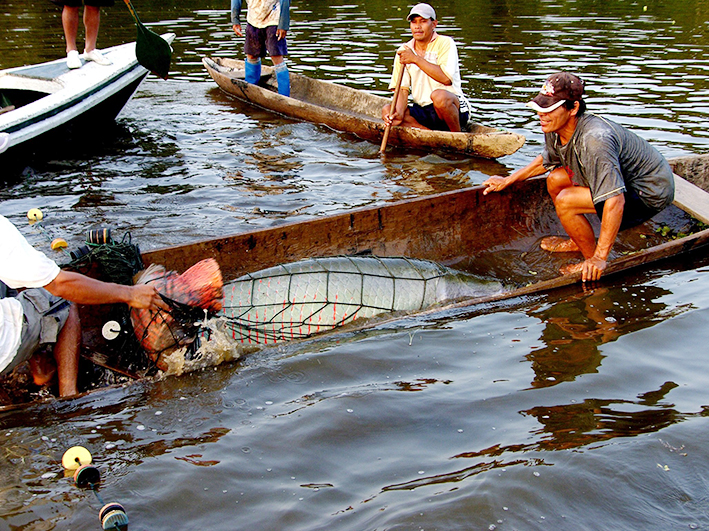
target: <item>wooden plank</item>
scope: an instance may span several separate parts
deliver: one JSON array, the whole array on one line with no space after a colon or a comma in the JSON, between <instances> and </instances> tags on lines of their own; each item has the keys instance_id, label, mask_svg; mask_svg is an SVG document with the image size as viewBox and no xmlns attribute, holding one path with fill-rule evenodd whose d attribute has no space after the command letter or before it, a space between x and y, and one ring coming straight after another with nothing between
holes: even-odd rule
<instances>
[{"instance_id":1,"label":"wooden plank","mask_svg":"<svg viewBox=\"0 0 709 531\"><path fill-rule=\"evenodd\" d=\"M675 193L674 204L694 217L704 223L709 224L709 194L701 188L693 184L681 177L675 174Z\"/></svg>"}]
</instances>

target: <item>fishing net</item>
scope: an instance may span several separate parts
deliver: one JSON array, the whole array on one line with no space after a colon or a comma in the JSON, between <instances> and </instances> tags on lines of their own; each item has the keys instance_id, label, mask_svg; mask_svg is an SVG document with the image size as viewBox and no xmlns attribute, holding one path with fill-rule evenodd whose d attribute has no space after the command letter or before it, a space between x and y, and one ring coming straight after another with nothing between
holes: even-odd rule
<instances>
[{"instance_id":1,"label":"fishing net","mask_svg":"<svg viewBox=\"0 0 709 531\"><path fill-rule=\"evenodd\" d=\"M222 314L224 325L235 340L247 343L265 344L307 337L339 327L358 319L368 318L387 312L423 310L441 299L441 280L452 277L451 270L433 262L402 258L355 257L316 258L278 266L243 276L224 286L224 300Z\"/></svg>"},{"instance_id":2,"label":"fishing net","mask_svg":"<svg viewBox=\"0 0 709 531\"><path fill-rule=\"evenodd\" d=\"M67 268L79 271L88 271L97 266L100 277L107 281L125 285L132 285L134 275L143 269L143 264L139 247L133 243L129 232L125 233L121 241L113 240L110 229L98 229L87 232L86 244L70 254L72 259L69 263L61 265L62 268Z\"/></svg>"}]
</instances>

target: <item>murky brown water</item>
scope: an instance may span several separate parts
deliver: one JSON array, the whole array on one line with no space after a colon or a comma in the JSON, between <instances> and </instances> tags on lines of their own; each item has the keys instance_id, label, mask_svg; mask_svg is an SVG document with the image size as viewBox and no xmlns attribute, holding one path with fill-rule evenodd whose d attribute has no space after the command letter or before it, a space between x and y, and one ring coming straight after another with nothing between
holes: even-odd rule
<instances>
[{"instance_id":1,"label":"murky brown water","mask_svg":"<svg viewBox=\"0 0 709 531\"><path fill-rule=\"evenodd\" d=\"M135 529L707 529L706 403L707 260L697 256L657 266L649 272L608 280L595 290L574 289L493 307L404 320L369 331L265 350L234 365L0 416L0 529L98 529L98 501L61 476L59 458L74 443L89 447L103 472L102 498L123 503ZM146 249L465 186L523 165L539 152L541 137L535 117L524 105L551 70L574 69L587 80L589 107L632 128L669 156L709 151L707 4L698 0L652 2L598 1L457 1L438 7L441 31L459 41L465 85L479 121L525 134L529 142L516 154L493 163L447 154L393 152L382 162L377 146L318 126L289 120L233 102L214 87L199 63L204 54L241 56L241 42L232 37L225 2L187 0L162 2L139 0L135 9L155 30L177 32L173 70L168 82L149 78L112 128L98 132L96 141L56 147L27 165L24 177L0 190L0 212L16 222L33 242L46 251L46 240L26 226L25 213L31 207L43 208L51 232L78 243L87 229L105 225L130 233ZM395 46L406 38L406 4L317 2L292 6L291 69L384 94ZM57 58L63 51L58 12L49 2L3 2L0 68ZM104 13L100 47L134 39L135 29L122 2Z\"/></svg>"}]
</instances>

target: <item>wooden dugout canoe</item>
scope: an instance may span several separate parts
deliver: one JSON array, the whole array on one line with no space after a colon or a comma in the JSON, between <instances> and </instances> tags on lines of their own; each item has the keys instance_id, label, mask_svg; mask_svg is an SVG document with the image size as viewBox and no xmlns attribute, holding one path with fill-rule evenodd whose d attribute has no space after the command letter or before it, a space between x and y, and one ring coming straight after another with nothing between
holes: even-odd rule
<instances>
[{"instance_id":1,"label":"wooden dugout canoe","mask_svg":"<svg viewBox=\"0 0 709 531\"><path fill-rule=\"evenodd\" d=\"M367 92L297 74L290 72L291 98L277 94L277 84L272 68L264 66L261 81L257 86L244 82L244 61L230 59L205 57L202 62L210 75L224 92L240 100L286 116L325 125L339 131L352 133L361 138L378 143L382 141L385 125L381 119L381 108L391 100ZM479 157L494 159L516 152L525 142L524 136L471 122L468 132L455 133L425 130L403 127L392 127L388 141L389 145L428 150L433 149L456 151Z\"/></svg>"},{"instance_id":2,"label":"wooden dugout canoe","mask_svg":"<svg viewBox=\"0 0 709 531\"><path fill-rule=\"evenodd\" d=\"M370 207L302 222L287 223L269 228L144 252L142 257L145 264L162 264L169 270L183 272L200 260L211 257L218 260L226 283L244 274L281 264L312 257L347 255L403 256L432 260L458 269L501 280L506 289L493 295L449 302L424 311L436 312L455 307L486 308L495 303L541 293L579 282L581 275L559 276L559 267L580 256L572 253L549 254L539 249L538 241L548 234L564 234L546 190L544 178L533 178L505 191L484 196L481 186ZM666 258L703 249L709 242L709 196L709 155L670 160L675 172L684 176L676 178L676 203L641 226L619 233L605 277ZM112 308L101 306L82 306L81 310L86 357L135 379L143 377L113 363L110 353L116 349L101 336L101 330ZM95 353L108 354L102 361ZM0 411L18 406L0 406ZM359 327L373 326L365 321ZM390 319L402 319L401 314Z\"/></svg>"}]
</instances>

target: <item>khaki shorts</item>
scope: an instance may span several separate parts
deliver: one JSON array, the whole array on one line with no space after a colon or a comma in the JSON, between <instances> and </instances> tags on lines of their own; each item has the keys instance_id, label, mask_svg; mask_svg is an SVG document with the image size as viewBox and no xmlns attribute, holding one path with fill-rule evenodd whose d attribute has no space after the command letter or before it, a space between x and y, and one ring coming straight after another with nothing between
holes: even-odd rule
<instances>
[{"instance_id":1,"label":"khaki shorts","mask_svg":"<svg viewBox=\"0 0 709 531\"><path fill-rule=\"evenodd\" d=\"M59 297L53 295L43 288L23 290L17 297L23 308L23 321L20 346L12 362L4 369L0 375L7 375L18 365L27 360L43 345L56 343L58 336L68 317L71 303Z\"/></svg>"}]
</instances>

